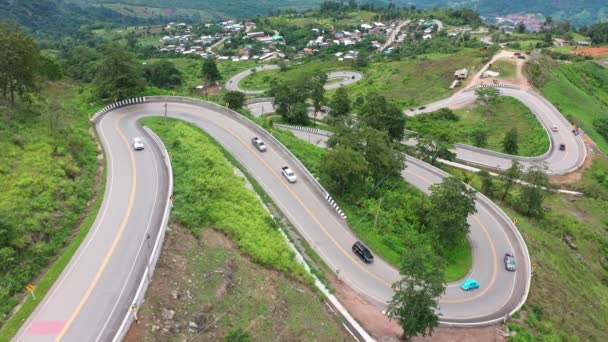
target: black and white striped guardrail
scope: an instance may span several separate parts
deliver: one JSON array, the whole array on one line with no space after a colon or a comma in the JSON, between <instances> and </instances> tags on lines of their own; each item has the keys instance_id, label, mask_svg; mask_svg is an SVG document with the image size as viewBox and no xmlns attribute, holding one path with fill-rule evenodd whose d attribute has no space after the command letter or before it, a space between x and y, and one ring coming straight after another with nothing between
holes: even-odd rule
<instances>
[{"instance_id":1,"label":"black and white striped guardrail","mask_svg":"<svg viewBox=\"0 0 608 342\"><path fill-rule=\"evenodd\" d=\"M335 201L328 192L326 195L326 199L328 202L343 219L347 219L347 217L340 207L339 207Z\"/></svg>"},{"instance_id":2,"label":"black and white striped guardrail","mask_svg":"<svg viewBox=\"0 0 608 342\"><path fill-rule=\"evenodd\" d=\"M307 127L301 126L296 126L281 124L273 124L275 127L287 129L292 130L296 130L303 131L316 134L330 136L332 132L325 131L318 128Z\"/></svg>"},{"instance_id":3,"label":"black and white striped guardrail","mask_svg":"<svg viewBox=\"0 0 608 342\"><path fill-rule=\"evenodd\" d=\"M121 107L128 105L146 102L146 97L136 97L115 102L103 108L97 112L91 117L90 122L95 122L100 116L113 109Z\"/></svg>"}]
</instances>

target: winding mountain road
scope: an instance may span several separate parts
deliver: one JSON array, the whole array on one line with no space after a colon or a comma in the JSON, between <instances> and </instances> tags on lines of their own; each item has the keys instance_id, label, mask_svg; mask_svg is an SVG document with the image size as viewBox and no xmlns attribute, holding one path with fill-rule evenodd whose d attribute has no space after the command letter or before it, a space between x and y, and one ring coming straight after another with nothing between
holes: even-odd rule
<instances>
[{"instance_id":1,"label":"winding mountain road","mask_svg":"<svg viewBox=\"0 0 608 342\"><path fill-rule=\"evenodd\" d=\"M161 115L168 104L168 116L192 123L209 133L247 169L329 267L340 272L341 279L381 307L392 296L391 283L399 279L398 271L379 257L373 265L363 264L349 249L357 238L350 230L347 223L326 201L327 193L298 160L273 137L255 124L237 113L211 103L179 97L148 97L142 101L132 101L108 109L94 120L107 156L107 184L101 208L92 229L60 277L16 336L15 341L108 341L115 337L129 311L139 284L150 261L150 241L159 236L164 210L169 203L169 172L163 163L163 150L152 142L152 136L142 130L138 120L144 117ZM456 283L450 284L439 303L442 323L468 326L496 322L511 314L524 303L530 287L531 274L529 255L524 242L511 220L487 198L478 193L476 204L478 212L470 217L471 232L469 236L473 252L473 266L468 275L481 282L481 289L470 292L461 291ZM534 162L544 162L552 175L575 171L584 160L586 152L581 138L572 134L572 127L559 111L536 93L517 88L500 87L500 94L517 98L534 112L544 127L557 126L557 132L547 129L552 147L542 156L529 158L515 157L459 145L456 152L460 160L490 168L503 169L508 167L512 159L520 159L524 165ZM407 156L407 168L401 173L406 180L423 191L447 177L445 173L421 161ZM427 105L424 110L408 111L407 115L415 115L445 107L458 107L475 100L475 92L470 89L456 93L450 98ZM516 272L507 272L502 265L502 256L507 252L515 253L520 265ZM280 173L280 167L290 165L300 180L294 184L287 183ZM261 136L268 144L268 152L261 154L252 147L249 140L253 136ZM129 141L135 136L143 136L147 148L143 151L133 151ZM361 79L362 74L339 71L332 77L343 77L346 84ZM234 88L246 76L245 72L231 82ZM556 148L560 143L566 146L565 152Z\"/></svg>"},{"instance_id":2,"label":"winding mountain road","mask_svg":"<svg viewBox=\"0 0 608 342\"><path fill-rule=\"evenodd\" d=\"M167 172L163 165L161 152L137 123L140 118L160 115L164 110L164 103L168 104L168 116L190 122L209 133L240 162L264 189L294 226L332 270L340 270L341 280L382 306L392 296L391 283L399 279L398 271L379 257L373 265L365 265L349 250L357 238L350 230L347 223L326 201L326 192L291 153L263 129L236 113L214 104L184 98L166 97L149 97L145 102L112 109L95 120L108 160L108 182L101 210L91 232L57 282L34 313L23 326L15 341L108 341L115 335L129 309L148 260L146 241L155 237L161 224L162 209L167 203ZM526 298L530 283L530 263L525 245L512 223L498 208L480 195L477 205L479 212L470 218L474 263L471 272L483 285L479 291L464 292L452 283L441 300L442 322L471 325L496 321L515 311ZM431 184L439 182L444 175L439 170L409 157L404 175L412 184L424 190ZM519 271L512 273L503 270L501 259L504 252L514 252L520 263ZM290 184L280 175L280 167L290 165L299 177L298 183ZM249 140L253 136L261 136L268 144L268 152L261 154L254 149ZM128 141L134 136L145 136L146 150L135 152Z\"/></svg>"}]
</instances>

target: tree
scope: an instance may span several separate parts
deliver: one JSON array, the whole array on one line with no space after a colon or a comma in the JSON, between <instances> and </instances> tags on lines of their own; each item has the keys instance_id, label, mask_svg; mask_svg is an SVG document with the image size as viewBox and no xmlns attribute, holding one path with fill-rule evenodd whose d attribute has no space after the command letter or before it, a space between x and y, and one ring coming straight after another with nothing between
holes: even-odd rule
<instances>
[{"instance_id":1,"label":"tree","mask_svg":"<svg viewBox=\"0 0 608 342\"><path fill-rule=\"evenodd\" d=\"M160 61L152 64L147 65L144 69L144 73L145 77L150 84L161 88L172 87L176 86L181 85L182 81L182 76L180 71L176 68L175 64L169 61L165 60Z\"/></svg>"},{"instance_id":2,"label":"tree","mask_svg":"<svg viewBox=\"0 0 608 342\"><path fill-rule=\"evenodd\" d=\"M521 208L526 215L531 217L542 218L544 214L543 206L543 202L546 196L554 187L550 182L546 172L547 167L539 163L533 163L523 175L523 180L526 181L527 185L523 186L521 192L521 197L522 201L520 202Z\"/></svg>"},{"instance_id":3,"label":"tree","mask_svg":"<svg viewBox=\"0 0 608 342\"><path fill-rule=\"evenodd\" d=\"M426 218L425 227L435 233L438 238L439 246L443 247L443 250L448 250L464 239L469 230L469 225L467 221L468 215L476 212L475 201L475 190L466 186L465 184L455 177L446 177L441 184L436 184L431 186L431 194L429 197L429 207L425 216Z\"/></svg>"},{"instance_id":4,"label":"tree","mask_svg":"<svg viewBox=\"0 0 608 342\"><path fill-rule=\"evenodd\" d=\"M365 185L365 177L368 172L368 166L366 161L363 156L359 153L346 146L339 145L327 153L323 159L320 169L322 179L327 180L328 188L340 196L346 193L355 193Z\"/></svg>"},{"instance_id":5,"label":"tree","mask_svg":"<svg viewBox=\"0 0 608 342\"><path fill-rule=\"evenodd\" d=\"M526 32L526 25L521 21L517 23L515 27L515 31L518 33L522 33L522 34Z\"/></svg>"},{"instance_id":6,"label":"tree","mask_svg":"<svg viewBox=\"0 0 608 342\"><path fill-rule=\"evenodd\" d=\"M487 87L483 88L477 88L475 91L475 95L476 93L478 99L481 101L483 105L488 105L486 104L492 103L497 99L500 94L499 90L497 88L491 87Z\"/></svg>"},{"instance_id":7,"label":"tree","mask_svg":"<svg viewBox=\"0 0 608 342\"><path fill-rule=\"evenodd\" d=\"M522 172L522 166L517 160L513 160L510 168L506 170L502 177L505 183L504 186L504 191L500 201L504 201L512 186L521 176Z\"/></svg>"},{"instance_id":8,"label":"tree","mask_svg":"<svg viewBox=\"0 0 608 342\"><path fill-rule=\"evenodd\" d=\"M226 102L228 107L234 110L237 110L242 108L245 102L246 96L244 93L237 91L228 91L224 96L224 102Z\"/></svg>"},{"instance_id":9,"label":"tree","mask_svg":"<svg viewBox=\"0 0 608 342\"><path fill-rule=\"evenodd\" d=\"M480 178L482 183L481 190L482 193L491 197L495 189L495 186L492 177L488 172L484 170L481 170L477 173Z\"/></svg>"},{"instance_id":10,"label":"tree","mask_svg":"<svg viewBox=\"0 0 608 342\"><path fill-rule=\"evenodd\" d=\"M378 93L372 92L366 96L365 102L359 109L360 119L368 126L382 131L386 131L391 140L400 141L403 139L406 120L405 116L396 104L388 100L383 96L379 95Z\"/></svg>"},{"instance_id":11,"label":"tree","mask_svg":"<svg viewBox=\"0 0 608 342\"><path fill-rule=\"evenodd\" d=\"M346 146L362 155L367 164L367 172L364 179L367 179L370 175L373 182L373 186L378 186L391 177L399 177L400 173L405 167L405 158L399 147L399 143L391 141L388 137L387 132L379 131L360 122L353 127L340 126L328 142L328 146L332 148L337 148L337 146Z\"/></svg>"},{"instance_id":12,"label":"tree","mask_svg":"<svg viewBox=\"0 0 608 342\"><path fill-rule=\"evenodd\" d=\"M288 122L294 124L304 124L308 122L308 109L305 103L309 93L308 82L308 78L301 78L293 80L287 81L272 82L269 95L275 97L274 104L276 109L276 113L280 115Z\"/></svg>"},{"instance_id":13,"label":"tree","mask_svg":"<svg viewBox=\"0 0 608 342\"><path fill-rule=\"evenodd\" d=\"M202 77L204 81L207 85L213 84L221 79L221 75L219 71L215 60L211 58L208 58L204 60L202 67Z\"/></svg>"},{"instance_id":14,"label":"tree","mask_svg":"<svg viewBox=\"0 0 608 342\"><path fill-rule=\"evenodd\" d=\"M139 95L144 89L145 83L142 77L142 71L139 63L136 59L134 55L126 51L123 47L116 45L112 45L106 47L102 58L97 69L95 82L97 86L98 95L104 98L112 98L116 100L120 100Z\"/></svg>"},{"instance_id":15,"label":"tree","mask_svg":"<svg viewBox=\"0 0 608 342\"><path fill-rule=\"evenodd\" d=\"M436 164L437 159L453 160L455 158L455 154L451 150L454 146L453 142L448 135L442 132L436 132L430 134L420 135L417 137L416 150L421 159L429 161L432 165Z\"/></svg>"},{"instance_id":16,"label":"tree","mask_svg":"<svg viewBox=\"0 0 608 342\"><path fill-rule=\"evenodd\" d=\"M310 96L313 102L314 114L316 119L316 114L321 110L321 106L325 101L325 90L324 86L327 81L327 73L320 71L315 71L311 77L311 81L309 84L310 92Z\"/></svg>"},{"instance_id":17,"label":"tree","mask_svg":"<svg viewBox=\"0 0 608 342\"><path fill-rule=\"evenodd\" d=\"M40 54L31 37L22 32L18 26L4 22L0 22L0 88L2 93L2 97L12 105L15 103L16 95L20 98L25 98L35 89L35 78L39 63Z\"/></svg>"},{"instance_id":18,"label":"tree","mask_svg":"<svg viewBox=\"0 0 608 342\"><path fill-rule=\"evenodd\" d=\"M445 266L443 261L430 247L429 243L422 242L411 244L402 255L400 271L402 278L391 286L395 292L388 305L387 314L389 318L398 320L403 330L402 339L409 340L415 336L420 334L424 336L430 335L435 327L439 325L438 308L438 299L445 291L446 284L444 278L444 272Z\"/></svg>"},{"instance_id":19,"label":"tree","mask_svg":"<svg viewBox=\"0 0 608 342\"><path fill-rule=\"evenodd\" d=\"M44 55L40 55L39 66L39 73L44 77L49 80L54 81L62 79L64 75L62 66L58 61L53 58L49 56Z\"/></svg>"},{"instance_id":20,"label":"tree","mask_svg":"<svg viewBox=\"0 0 608 342\"><path fill-rule=\"evenodd\" d=\"M291 124L297 124L304 125L309 122L308 109L307 105L302 102L297 102L292 108L284 117L287 122Z\"/></svg>"},{"instance_id":21,"label":"tree","mask_svg":"<svg viewBox=\"0 0 608 342\"><path fill-rule=\"evenodd\" d=\"M357 57L355 60L354 66L358 68L366 68L369 63L369 54L368 52L364 50L360 50L358 53Z\"/></svg>"},{"instance_id":22,"label":"tree","mask_svg":"<svg viewBox=\"0 0 608 342\"><path fill-rule=\"evenodd\" d=\"M477 147L484 148L487 146L488 140L487 133L485 130L479 129L475 129L471 134L472 142L473 140L473 145Z\"/></svg>"},{"instance_id":23,"label":"tree","mask_svg":"<svg viewBox=\"0 0 608 342\"><path fill-rule=\"evenodd\" d=\"M330 105L332 109L330 115L334 117L337 117L349 114L351 109L350 102L347 89L344 87L339 87L336 91L333 97Z\"/></svg>"},{"instance_id":24,"label":"tree","mask_svg":"<svg viewBox=\"0 0 608 342\"><path fill-rule=\"evenodd\" d=\"M526 77L534 86L538 88L542 88L551 78L551 74L550 70L552 69L549 63L549 61L542 57L536 57L532 56L524 66L523 70Z\"/></svg>"},{"instance_id":25,"label":"tree","mask_svg":"<svg viewBox=\"0 0 608 342\"><path fill-rule=\"evenodd\" d=\"M516 128L513 128L506 133L502 143L503 151L508 154L515 155L518 153L518 133Z\"/></svg>"}]
</instances>

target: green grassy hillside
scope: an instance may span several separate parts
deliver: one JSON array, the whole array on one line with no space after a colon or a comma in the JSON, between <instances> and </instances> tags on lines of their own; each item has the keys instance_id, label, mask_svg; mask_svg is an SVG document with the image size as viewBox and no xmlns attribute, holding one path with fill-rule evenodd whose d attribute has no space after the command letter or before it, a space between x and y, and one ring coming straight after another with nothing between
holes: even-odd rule
<instances>
[{"instance_id":1,"label":"green grassy hillside","mask_svg":"<svg viewBox=\"0 0 608 342\"><path fill-rule=\"evenodd\" d=\"M542 94L567 117L582 128L595 142L604 153L608 153L608 137L604 137L594 128L593 123L596 118L608 117L608 70L592 62L583 62L570 64L561 64L551 70L551 79L541 90Z\"/></svg>"},{"instance_id":2,"label":"green grassy hillside","mask_svg":"<svg viewBox=\"0 0 608 342\"><path fill-rule=\"evenodd\" d=\"M44 84L43 98L36 98L31 105L23 104L10 108L0 106L0 183L2 187L0 194L0 279L0 323L4 323L5 316L18 302L26 284L31 283L56 256L70 238L83 217L83 212L93 193L93 186L97 163L95 143L88 133L88 106L81 103L75 87L66 83Z\"/></svg>"}]
</instances>

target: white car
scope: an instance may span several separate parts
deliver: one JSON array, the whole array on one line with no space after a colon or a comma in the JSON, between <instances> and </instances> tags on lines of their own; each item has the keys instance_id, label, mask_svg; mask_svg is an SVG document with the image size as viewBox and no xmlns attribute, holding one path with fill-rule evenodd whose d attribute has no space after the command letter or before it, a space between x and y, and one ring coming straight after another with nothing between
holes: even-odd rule
<instances>
[{"instance_id":1,"label":"white car","mask_svg":"<svg viewBox=\"0 0 608 342\"><path fill-rule=\"evenodd\" d=\"M553 125L552 124L551 129L553 132L557 132L558 131L558 127L555 125Z\"/></svg>"},{"instance_id":2,"label":"white car","mask_svg":"<svg viewBox=\"0 0 608 342\"><path fill-rule=\"evenodd\" d=\"M143 150L144 148L144 146L143 139L139 137L134 137L132 141L132 145L135 150Z\"/></svg>"},{"instance_id":3,"label":"white car","mask_svg":"<svg viewBox=\"0 0 608 342\"><path fill-rule=\"evenodd\" d=\"M283 167L282 168L282 173L285 178L291 183L295 183L297 180L295 173L287 166Z\"/></svg>"}]
</instances>

